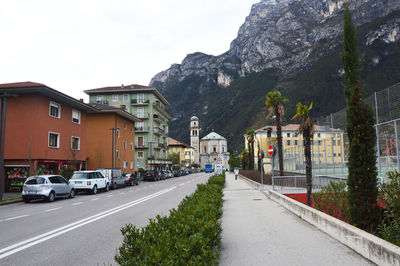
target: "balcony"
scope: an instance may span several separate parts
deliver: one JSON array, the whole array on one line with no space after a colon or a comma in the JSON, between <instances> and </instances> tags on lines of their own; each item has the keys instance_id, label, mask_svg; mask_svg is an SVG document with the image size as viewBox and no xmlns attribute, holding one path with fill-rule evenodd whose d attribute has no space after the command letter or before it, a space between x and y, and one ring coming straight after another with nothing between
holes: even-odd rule
<instances>
[{"instance_id":1,"label":"balcony","mask_svg":"<svg viewBox=\"0 0 400 266\"><path fill-rule=\"evenodd\" d=\"M149 100L147 99L148 100L141 99L137 100L139 99L131 99L131 105L136 106L140 106L147 105L149 104Z\"/></svg>"},{"instance_id":2,"label":"balcony","mask_svg":"<svg viewBox=\"0 0 400 266\"><path fill-rule=\"evenodd\" d=\"M167 137L167 135L164 130L160 129L162 128L154 127L153 133L156 135L160 135L161 137L161 135Z\"/></svg>"},{"instance_id":3,"label":"balcony","mask_svg":"<svg viewBox=\"0 0 400 266\"><path fill-rule=\"evenodd\" d=\"M163 117L157 114L154 114L153 117L154 121L158 123L162 123L166 124L167 122Z\"/></svg>"},{"instance_id":4,"label":"balcony","mask_svg":"<svg viewBox=\"0 0 400 266\"><path fill-rule=\"evenodd\" d=\"M135 127L135 132L138 133L146 133L150 131L150 127L146 126L148 127Z\"/></svg>"},{"instance_id":5,"label":"balcony","mask_svg":"<svg viewBox=\"0 0 400 266\"><path fill-rule=\"evenodd\" d=\"M148 143L144 143L146 142L140 143L136 142L135 145L135 149L148 149Z\"/></svg>"},{"instance_id":6,"label":"balcony","mask_svg":"<svg viewBox=\"0 0 400 266\"><path fill-rule=\"evenodd\" d=\"M155 144L154 148L157 149L167 149L168 148L166 144L159 143L155 143Z\"/></svg>"},{"instance_id":7,"label":"balcony","mask_svg":"<svg viewBox=\"0 0 400 266\"><path fill-rule=\"evenodd\" d=\"M148 114L150 113L147 112L143 113L138 113L136 116L141 119L143 120L144 119L148 119L150 115Z\"/></svg>"},{"instance_id":8,"label":"balcony","mask_svg":"<svg viewBox=\"0 0 400 266\"><path fill-rule=\"evenodd\" d=\"M158 111L165 117L168 119L172 118L171 117L165 110L164 108L166 107L162 106L160 106L162 105L156 102L154 102L153 105L154 108Z\"/></svg>"}]
</instances>

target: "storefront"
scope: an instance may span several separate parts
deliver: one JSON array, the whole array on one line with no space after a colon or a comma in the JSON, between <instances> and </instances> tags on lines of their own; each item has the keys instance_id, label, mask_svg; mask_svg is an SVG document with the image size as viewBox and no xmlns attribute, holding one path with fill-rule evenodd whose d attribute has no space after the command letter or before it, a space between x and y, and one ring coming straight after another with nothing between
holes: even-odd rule
<instances>
[{"instance_id":1,"label":"storefront","mask_svg":"<svg viewBox=\"0 0 400 266\"><path fill-rule=\"evenodd\" d=\"M29 165L5 165L5 168L6 192L21 192L22 190L23 185L26 179L29 175L29 171L30 167Z\"/></svg>"}]
</instances>

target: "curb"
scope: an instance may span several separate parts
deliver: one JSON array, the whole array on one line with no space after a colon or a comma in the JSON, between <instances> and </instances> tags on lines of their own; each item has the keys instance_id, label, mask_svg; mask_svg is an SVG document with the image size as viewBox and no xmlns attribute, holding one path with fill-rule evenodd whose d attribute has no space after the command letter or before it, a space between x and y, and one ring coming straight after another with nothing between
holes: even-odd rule
<instances>
[{"instance_id":1,"label":"curb","mask_svg":"<svg viewBox=\"0 0 400 266\"><path fill-rule=\"evenodd\" d=\"M276 202L305 221L313 225L361 255L365 258L379 265L400 265L400 247L397 246L362 230L324 213L283 195L273 190L269 190L265 191L260 191L272 200ZM245 181L255 188L259 189L262 185L243 176L239 176Z\"/></svg>"},{"instance_id":2,"label":"curb","mask_svg":"<svg viewBox=\"0 0 400 266\"><path fill-rule=\"evenodd\" d=\"M21 199L18 200L15 200L6 202L2 202L2 204L0 201L0 206L12 204L22 202L24 201Z\"/></svg>"}]
</instances>

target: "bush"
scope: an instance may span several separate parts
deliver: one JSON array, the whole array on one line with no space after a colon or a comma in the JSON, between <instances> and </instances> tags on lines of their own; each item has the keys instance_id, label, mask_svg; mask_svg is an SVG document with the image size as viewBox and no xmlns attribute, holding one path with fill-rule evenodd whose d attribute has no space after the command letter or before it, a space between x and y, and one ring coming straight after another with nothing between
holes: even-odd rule
<instances>
[{"instance_id":1,"label":"bush","mask_svg":"<svg viewBox=\"0 0 400 266\"><path fill-rule=\"evenodd\" d=\"M382 185L381 192L379 198L385 207L383 214L383 219L382 223L378 228L383 239L384 239L396 245L400 246L400 173L396 171L394 172L389 172L388 175L389 182Z\"/></svg>"},{"instance_id":2,"label":"bush","mask_svg":"<svg viewBox=\"0 0 400 266\"><path fill-rule=\"evenodd\" d=\"M223 187L225 183L225 173L222 174L224 175L215 175L210 177L208 181L208 184L215 184L219 185Z\"/></svg>"},{"instance_id":3,"label":"bush","mask_svg":"<svg viewBox=\"0 0 400 266\"><path fill-rule=\"evenodd\" d=\"M342 182L337 183L331 182L319 192L313 194L314 208L319 210L341 220L348 222L349 218L348 192L346 189L346 184Z\"/></svg>"},{"instance_id":4,"label":"bush","mask_svg":"<svg viewBox=\"0 0 400 266\"><path fill-rule=\"evenodd\" d=\"M221 227L219 220L222 215L222 186L220 185L225 176L212 176L207 184L199 184L195 193L190 196L184 198L177 209L172 209L169 216L158 216L154 219L150 219L149 225L141 229L136 228L133 224L129 224L122 228L121 231L124 237L122 245L119 249L114 259L121 265L217 265L218 254L215 250L220 241Z\"/></svg>"}]
</instances>

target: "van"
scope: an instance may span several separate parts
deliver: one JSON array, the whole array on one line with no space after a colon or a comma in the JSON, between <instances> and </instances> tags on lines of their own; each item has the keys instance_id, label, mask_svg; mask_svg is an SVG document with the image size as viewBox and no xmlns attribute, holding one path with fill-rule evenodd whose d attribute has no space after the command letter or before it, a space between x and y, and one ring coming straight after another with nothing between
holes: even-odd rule
<instances>
[{"instance_id":1,"label":"van","mask_svg":"<svg viewBox=\"0 0 400 266\"><path fill-rule=\"evenodd\" d=\"M106 178L110 179L110 187L111 189L115 189L118 187L124 187L125 185L125 179L122 174L122 170L120 169L110 169L98 168L97 170Z\"/></svg>"}]
</instances>

